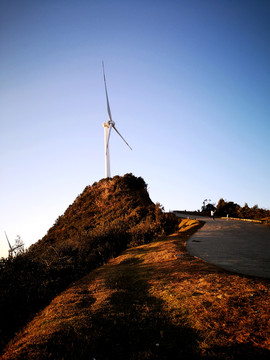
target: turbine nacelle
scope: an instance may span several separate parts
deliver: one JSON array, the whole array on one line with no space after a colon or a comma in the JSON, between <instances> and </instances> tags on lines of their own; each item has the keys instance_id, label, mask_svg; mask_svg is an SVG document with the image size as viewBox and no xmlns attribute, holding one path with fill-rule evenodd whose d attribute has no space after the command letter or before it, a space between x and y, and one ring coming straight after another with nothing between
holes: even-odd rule
<instances>
[{"instance_id":1,"label":"turbine nacelle","mask_svg":"<svg viewBox=\"0 0 270 360\"><path fill-rule=\"evenodd\" d=\"M103 127L106 128L104 127L109 128L111 127L109 126L114 126L115 124L115 122L111 120L108 121L103 123Z\"/></svg>"}]
</instances>

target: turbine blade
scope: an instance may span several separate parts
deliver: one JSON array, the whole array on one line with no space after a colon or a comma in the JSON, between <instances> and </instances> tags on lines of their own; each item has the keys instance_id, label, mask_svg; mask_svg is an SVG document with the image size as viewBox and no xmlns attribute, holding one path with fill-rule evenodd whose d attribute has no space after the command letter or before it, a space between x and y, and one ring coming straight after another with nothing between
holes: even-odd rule
<instances>
[{"instance_id":1,"label":"turbine blade","mask_svg":"<svg viewBox=\"0 0 270 360\"><path fill-rule=\"evenodd\" d=\"M131 150L132 150L132 149L125 139L123 137L116 128L115 126L112 126L117 133L122 139Z\"/></svg>"},{"instance_id":2,"label":"turbine blade","mask_svg":"<svg viewBox=\"0 0 270 360\"><path fill-rule=\"evenodd\" d=\"M5 235L9 246L11 251L12 251L12 248L7 235L5 231Z\"/></svg>"},{"instance_id":3,"label":"turbine blade","mask_svg":"<svg viewBox=\"0 0 270 360\"><path fill-rule=\"evenodd\" d=\"M106 81L104 66L104 62L102 62L103 68L104 82L105 88L106 98L107 104L107 108L109 119L109 121L112 121L111 111L110 108L108 96Z\"/></svg>"},{"instance_id":4,"label":"turbine blade","mask_svg":"<svg viewBox=\"0 0 270 360\"><path fill-rule=\"evenodd\" d=\"M20 244L16 246L11 250L13 251L17 249L18 248L22 247L22 244Z\"/></svg>"}]
</instances>

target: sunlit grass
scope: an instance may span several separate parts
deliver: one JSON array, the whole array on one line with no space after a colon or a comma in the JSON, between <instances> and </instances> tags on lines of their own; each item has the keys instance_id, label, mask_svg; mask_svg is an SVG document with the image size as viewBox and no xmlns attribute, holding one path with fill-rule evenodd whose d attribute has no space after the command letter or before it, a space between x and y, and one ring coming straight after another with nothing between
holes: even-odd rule
<instances>
[{"instance_id":1,"label":"sunlit grass","mask_svg":"<svg viewBox=\"0 0 270 360\"><path fill-rule=\"evenodd\" d=\"M199 220L189 219L182 219L180 223L179 224L179 232L186 232L194 228L197 228L199 225L200 224Z\"/></svg>"},{"instance_id":2,"label":"sunlit grass","mask_svg":"<svg viewBox=\"0 0 270 360\"><path fill-rule=\"evenodd\" d=\"M269 281L246 277L221 270L189 255L186 251L185 242L200 224L197 220L181 221L179 232L151 243L130 249L80 280L59 296L26 327L9 346L3 359L130 359L264 359L270 354L269 311Z\"/></svg>"}]
</instances>

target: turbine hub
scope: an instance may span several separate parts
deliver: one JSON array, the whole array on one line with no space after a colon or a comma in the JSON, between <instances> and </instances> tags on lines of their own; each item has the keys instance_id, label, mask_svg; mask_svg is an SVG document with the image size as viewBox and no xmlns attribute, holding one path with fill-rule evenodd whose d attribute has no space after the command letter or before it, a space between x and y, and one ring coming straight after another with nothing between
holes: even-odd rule
<instances>
[{"instance_id":1,"label":"turbine hub","mask_svg":"<svg viewBox=\"0 0 270 360\"><path fill-rule=\"evenodd\" d=\"M111 124L113 127L115 124L115 122L111 120L108 121L103 123L103 127L105 127L109 128Z\"/></svg>"}]
</instances>

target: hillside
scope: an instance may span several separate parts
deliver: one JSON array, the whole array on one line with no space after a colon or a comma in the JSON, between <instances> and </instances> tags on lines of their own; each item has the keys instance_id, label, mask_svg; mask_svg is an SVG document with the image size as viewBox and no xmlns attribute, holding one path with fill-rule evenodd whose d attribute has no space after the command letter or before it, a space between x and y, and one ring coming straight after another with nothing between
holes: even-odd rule
<instances>
[{"instance_id":1,"label":"hillside","mask_svg":"<svg viewBox=\"0 0 270 360\"><path fill-rule=\"evenodd\" d=\"M67 258L70 252L74 258L74 253L85 261L87 257L92 258L88 265L92 264L95 256L97 262L106 261L107 252L103 250L99 249L100 241L103 248L108 246L108 252L112 251L112 237L114 248L113 253L117 253L125 248L129 244L142 243L151 238L153 234L160 231L162 226L167 215L163 214L159 206L154 205L149 196L146 184L142 178L138 178L129 173L122 177L116 176L112 179L104 179L85 188L85 189L68 208L63 215L59 217L43 239L31 247L29 251L33 259L37 259L47 263L60 262L62 257Z\"/></svg>"},{"instance_id":2,"label":"hillside","mask_svg":"<svg viewBox=\"0 0 270 360\"><path fill-rule=\"evenodd\" d=\"M104 179L86 188L57 220L42 239L30 247L26 253L13 259L2 260L0 264L0 286L2 290L0 296L0 351L15 333L40 310L50 303L50 301L69 285L94 269L116 256L129 247L146 243L152 240L162 233L169 233L173 231L178 222L174 215L164 213L158 204L153 204L147 191L147 186L143 179L129 174L122 177L117 176L111 179Z\"/></svg>"},{"instance_id":3,"label":"hillside","mask_svg":"<svg viewBox=\"0 0 270 360\"><path fill-rule=\"evenodd\" d=\"M188 238L201 224L193 220L182 220L179 233L158 239L154 242L129 249L116 258L82 278L57 297L20 332L8 346L1 360L43 360L52 359L56 360L91 359L104 360L189 359L197 360L220 359L227 360L256 359L265 360L270 354L269 313L269 281L226 272L189 255L186 251L185 243Z\"/></svg>"}]
</instances>

